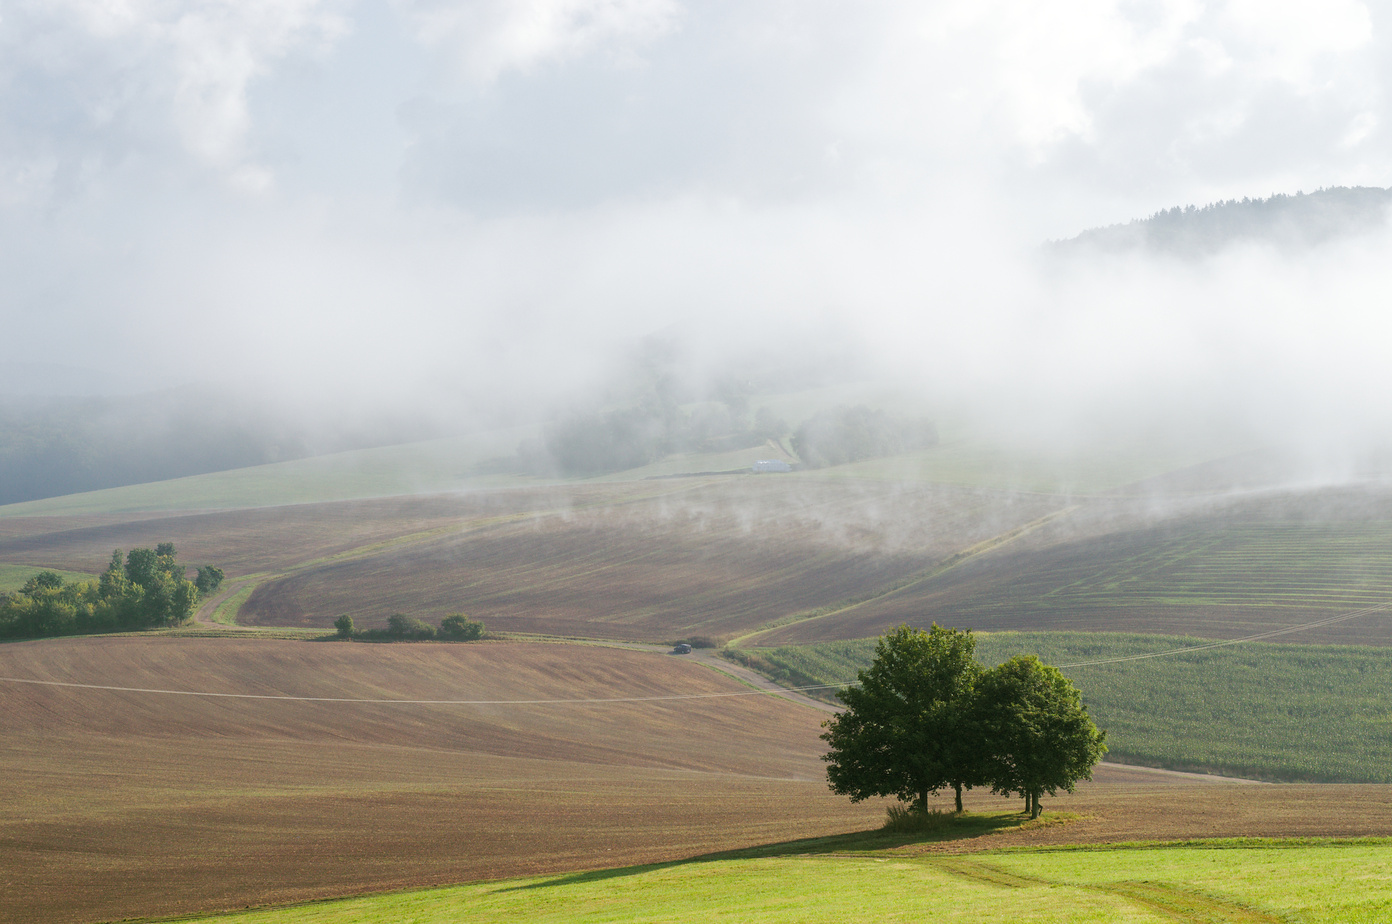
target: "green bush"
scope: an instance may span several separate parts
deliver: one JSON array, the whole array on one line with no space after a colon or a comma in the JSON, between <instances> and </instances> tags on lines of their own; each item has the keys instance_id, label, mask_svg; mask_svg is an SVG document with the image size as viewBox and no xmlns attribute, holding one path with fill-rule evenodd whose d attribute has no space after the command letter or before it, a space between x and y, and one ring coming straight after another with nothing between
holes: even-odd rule
<instances>
[{"instance_id":1,"label":"green bush","mask_svg":"<svg viewBox=\"0 0 1392 924\"><path fill-rule=\"evenodd\" d=\"M337 634L341 638L351 638L354 634L354 622L351 616L347 614L342 614L335 619L334 624Z\"/></svg>"},{"instance_id":2,"label":"green bush","mask_svg":"<svg viewBox=\"0 0 1392 924\"><path fill-rule=\"evenodd\" d=\"M436 638L436 628L417 618L402 614L394 614L388 618L387 634L390 638L398 640L423 640Z\"/></svg>"},{"instance_id":3,"label":"green bush","mask_svg":"<svg viewBox=\"0 0 1392 924\"><path fill-rule=\"evenodd\" d=\"M473 620L462 614L449 614L442 619L438 632L439 638L458 641L467 641L478 640L483 636L485 627L481 621Z\"/></svg>"},{"instance_id":4,"label":"green bush","mask_svg":"<svg viewBox=\"0 0 1392 924\"><path fill-rule=\"evenodd\" d=\"M882 827L884 831L898 833L920 833L943 830L953 823L954 815L936 809L926 811L913 806L898 803L888 806L886 814L886 820Z\"/></svg>"}]
</instances>

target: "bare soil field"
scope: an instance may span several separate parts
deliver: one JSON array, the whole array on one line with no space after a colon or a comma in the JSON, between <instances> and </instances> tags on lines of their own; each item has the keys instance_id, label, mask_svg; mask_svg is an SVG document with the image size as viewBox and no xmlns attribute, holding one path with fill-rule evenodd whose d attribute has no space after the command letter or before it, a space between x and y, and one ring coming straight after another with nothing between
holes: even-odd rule
<instances>
[{"instance_id":1,"label":"bare soil field","mask_svg":"<svg viewBox=\"0 0 1392 924\"><path fill-rule=\"evenodd\" d=\"M1214 638L1237 638L1303 624L1367 606L1392 603L1392 495L1383 490L1346 489L1166 503L1095 499L1007 547L974 558L928 580L821 618L782 627L757 638L760 645L800 644L877 635L902 622L926 624L930 621L982 631L1144 632ZM1392 613L1381 613L1300 633L1286 640L1308 643L1392 645Z\"/></svg>"},{"instance_id":2,"label":"bare soil field","mask_svg":"<svg viewBox=\"0 0 1392 924\"><path fill-rule=\"evenodd\" d=\"M0 727L0 921L81 922L206 910L522 874L653 862L737 847L872 828L882 819L883 804L854 805L826 791L817 735L825 713L767 696L532 705L392 705L216 698L4 683ZM583 699L745 691L732 680L679 658L596 646L515 643L375 645L264 640L124 637L0 645L0 676L146 688L300 696L429 699ZM1046 800L1046 808L1083 815L1070 824L961 842L951 850L1028 843L1264 834L1392 834L1392 786L1271 786L1108 766L1074 796ZM969 808L994 809L1012 803L969 792Z\"/></svg>"},{"instance_id":3,"label":"bare soil field","mask_svg":"<svg viewBox=\"0 0 1392 924\"><path fill-rule=\"evenodd\" d=\"M851 806L827 793L817 757L820 713L773 697L745 696L632 703L521 705L386 705L208 698L4 683L0 721L0 921L88 921L216 908L539 871L641 862L872 824L879 808ZM748 689L710 670L662 655L597 647L507 643L377 645L230 639L94 638L0 645L0 676L150 688L339 697L438 699L573 699L741 692Z\"/></svg>"},{"instance_id":4,"label":"bare soil field","mask_svg":"<svg viewBox=\"0 0 1392 924\"><path fill-rule=\"evenodd\" d=\"M254 626L330 626L339 613L349 613L360 626L380 626L395 611L433 618L464 611L496 629L581 636L651 640L694 634L725 638L797 612L880 591L961 550L1060 507L1058 500L919 487L893 488L783 479L744 479L696 486L686 492L622 505L601 506L385 549L379 553L301 570L258 586L241 610L240 621Z\"/></svg>"},{"instance_id":5,"label":"bare soil field","mask_svg":"<svg viewBox=\"0 0 1392 924\"><path fill-rule=\"evenodd\" d=\"M104 568L113 548L151 547L161 541L174 541L184 561L218 564L232 576L271 572L423 532L454 527L464 529L511 517L567 512L591 504L620 503L673 490L672 486L604 486L506 490L434 496L409 496L368 500L269 507L187 514L67 516L0 519L0 561L93 571Z\"/></svg>"}]
</instances>

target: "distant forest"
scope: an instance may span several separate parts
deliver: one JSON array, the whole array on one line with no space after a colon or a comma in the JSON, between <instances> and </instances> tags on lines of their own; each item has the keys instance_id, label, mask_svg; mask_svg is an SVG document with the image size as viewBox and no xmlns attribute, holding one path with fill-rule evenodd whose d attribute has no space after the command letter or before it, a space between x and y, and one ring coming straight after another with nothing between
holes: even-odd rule
<instances>
[{"instance_id":1,"label":"distant forest","mask_svg":"<svg viewBox=\"0 0 1392 924\"><path fill-rule=\"evenodd\" d=\"M1230 200L1197 207L1191 205L1163 210L1145 219L1088 230L1071 239L1049 243L1047 249L1058 254L1088 250L1105 252L1148 251L1193 258L1213 254L1232 244L1246 242L1269 243L1285 247L1307 247L1387 227L1392 189L1369 187L1332 187L1311 193L1277 194L1265 199Z\"/></svg>"},{"instance_id":2,"label":"distant forest","mask_svg":"<svg viewBox=\"0 0 1392 924\"><path fill-rule=\"evenodd\" d=\"M210 391L172 390L150 394L121 397L49 397L15 396L0 399L0 504L10 503L296 459L316 454L437 436L414 421L371 422L335 430L323 425L310 426L252 402L240 402Z\"/></svg>"}]
</instances>

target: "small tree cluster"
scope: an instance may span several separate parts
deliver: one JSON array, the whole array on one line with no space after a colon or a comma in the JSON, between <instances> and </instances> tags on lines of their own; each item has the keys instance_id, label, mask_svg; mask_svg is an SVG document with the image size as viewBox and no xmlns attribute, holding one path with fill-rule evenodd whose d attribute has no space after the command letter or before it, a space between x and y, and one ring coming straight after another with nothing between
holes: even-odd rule
<instances>
[{"instance_id":1,"label":"small tree cluster","mask_svg":"<svg viewBox=\"0 0 1392 924\"><path fill-rule=\"evenodd\" d=\"M452 641L473 641L483 637L485 630L484 624L480 621L470 619L463 614L451 614L444 617L438 628L418 618L403 614L395 614L388 617L386 629L357 630L351 615L343 614L335 619L334 624L338 637L348 639L354 638L377 641L398 641L438 639Z\"/></svg>"},{"instance_id":2,"label":"small tree cluster","mask_svg":"<svg viewBox=\"0 0 1392 924\"><path fill-rule=\"evenodd\" d=\"M461 613L447 615L442 619L438 632L440 638L461 641L471 641L480 639L484 632L484 626L481 621L473 620Z\"/></svg>"},{"instance_id":3,"label":"small tree cluster","mask_svg":"<svg viewBox=\"0 0 1392 924\"><path fill-rule=\"evenodd\" d=\"M832 790L858 801L874 796L894 796L926 812L928 795L950 787L955 791L957 811L962 811L962 790L988 785L996 793L1022 794L1031 817L1039 816L1041 795L1073 790L1078 779L1091 779L1091 770L1106 751L1104 734L1090 720L1076 688L1059 671L1030 656L1019 656L987 671L974 660L975 641L968 632L933 626L930 632L903 626L880 639L872 665L859 674L860 683L838 694L848 708L826 723L828 780Z\"/></svg>"},{"instance_id":4,"label":"small tree cluster","mask_svg":"<svg viewBox=\"0 0 1392 924\"><path fill-rule=\"evenodd\" d=\"M173 543L161 543L154 549L145 548L133 549L123 557L120 550L114 551L107 568L97 581L64 582L58 573L45 570L27 582L18 593L0 596L0 637L36 637L126 630L179 625L190 618L200 597L199 587L185 578L185 568L178 563ZM216 568L199 569L200 580L206 571L216 575L216 583L208 584L215 590L223 574Z\"/></svg>"}]
</instances>

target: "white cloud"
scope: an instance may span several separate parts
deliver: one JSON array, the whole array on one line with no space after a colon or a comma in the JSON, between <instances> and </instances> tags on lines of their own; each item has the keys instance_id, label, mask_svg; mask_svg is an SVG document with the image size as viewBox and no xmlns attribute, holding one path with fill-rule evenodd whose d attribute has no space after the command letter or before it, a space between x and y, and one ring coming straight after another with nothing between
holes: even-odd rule
<instances>
[{"instance_id":1,"label":"white cloud","mask_svg":"<svg viewBox=\"0 0 1392 924\"><path fill-rule=\"evenodd\" d=\"M49 108L65 117L31 117L23 127L30 151L8 151L12 166L30 157L120 161L134 147L156 155L165 135L199 163L217 170L236 188L265 187L270 175L248 143L253 128L247 98L255 81L268 77L277 63L292 55L324 49L342 35L347 25L333 0L22 0L7 7L0 28L4 54L0 92L6 114ZM33 172L21 164L10 172Z\"/></svg>"},{"instance_id":2,"label":"white cloud","mask_svg":"<svg viewBox=\"0 0 1392 924\"><path fill-rule=\"evenodd\" d=\"M682 11L676 0L462 0L398 0L398 5L410 21L417 39L426 45L446 47L458 56L459 67L472 81L489 82L508 70L526 72L546 62L570 60L603 49L620 54L677 29Z\"/></svg>"}]
</instances>

